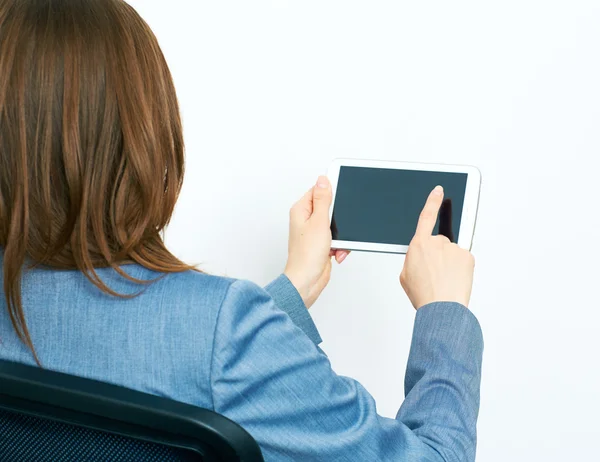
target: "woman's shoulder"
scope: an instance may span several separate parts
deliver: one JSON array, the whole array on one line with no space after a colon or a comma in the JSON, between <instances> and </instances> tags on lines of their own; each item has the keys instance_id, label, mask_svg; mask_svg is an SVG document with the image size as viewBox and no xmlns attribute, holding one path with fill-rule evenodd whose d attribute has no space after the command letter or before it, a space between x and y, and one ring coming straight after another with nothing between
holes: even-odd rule
<instances>
[{"instance_id":1,"label":"woman's shoulder","mask_svg":"<svg viewBox=\"0 0 600 462\"><path fill-rule=\"evenodd\" d=\"M181 301L186 301L192 304L207 304L220 306L231 286L237 281L232 278L208 274L201 271L190 270L178 273L161 274L145 270L144 276L139 278L150 282L143 292L158 293L162 299L172 297Z\"/></svg>"}]
</instances>

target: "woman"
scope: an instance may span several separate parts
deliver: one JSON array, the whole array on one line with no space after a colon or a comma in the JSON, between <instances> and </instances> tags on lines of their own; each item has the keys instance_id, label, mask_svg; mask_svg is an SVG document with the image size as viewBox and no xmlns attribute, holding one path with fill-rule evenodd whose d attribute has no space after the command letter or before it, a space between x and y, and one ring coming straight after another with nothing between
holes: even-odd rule
<instances>
[{"instance_id":1,"label":"woman","mask_svg":"<svg viewBox=\"0 0 600 462\"><path fill-rule=\"evenodd\" d=\"M328 283L331 265L328 213L332 189L324 177L291 209L289 255L284 273L264 290L251 283L206 275L181 262L165 248L160 234L170 219L183 179L184 151L179 111L171 76L155 37L137 13L122 0L0 0L0 238L4 300L0 310L0 357L117 384L218 411L245 427L257 439L267 460L434 461L473 461L483 339L476 320L468 310L474 264L471 255L432 232L443 196L440 187L433 191L424 209L400 279L417 312L406 380L406 398L395 420L378 416L373 399L357 381L335 375L319 346L320 338L307 310ZM339 262L348 253L336 252Z\"/></svg>"}]
</instances>

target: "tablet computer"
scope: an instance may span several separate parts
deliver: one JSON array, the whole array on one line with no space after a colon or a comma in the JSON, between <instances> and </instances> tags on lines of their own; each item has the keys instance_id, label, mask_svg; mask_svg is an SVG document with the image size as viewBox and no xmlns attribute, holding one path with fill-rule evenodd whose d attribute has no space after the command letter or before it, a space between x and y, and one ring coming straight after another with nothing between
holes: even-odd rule
<instances>
[{"instance_id":1,"label":"tablet computer","mask_svg":"<svg viewBox=\"0 0 600 462\"><path fill-rule=\"evenodd\" d=\"M443 234L462 248L471 249L478 207L481 178L479 170L472 166L466 166L349 159L336 159L332 164L328 173L333 192L333 204L331 211L332 248L392 253L406 253L415 232L420 213L431 191L439 184L444 188L444 199L433 234Z\"/></svg>"}]
</instances>

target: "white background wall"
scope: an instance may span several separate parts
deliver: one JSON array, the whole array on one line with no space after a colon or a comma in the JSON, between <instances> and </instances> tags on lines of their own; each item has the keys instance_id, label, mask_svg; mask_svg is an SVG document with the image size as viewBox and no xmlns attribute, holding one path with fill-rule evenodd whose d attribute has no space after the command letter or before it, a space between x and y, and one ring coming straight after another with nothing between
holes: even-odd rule
<instances>
[{"instance_id":1,"label":"white background wall","mask_svg":"<svg viewBox=\"0 0 600 462\"><path fill-rule=\"evenodd\" d=\"M130 0L155 30L172 69L181 101L187 140L187 181L167 238L169 245L181 257L209 271L266 283L282 270L286 257L288 207L326 170L331 159L341 156L393 160L474 164L483 171L481 206L473 251L478 258L472 308L483 326L486 344L477 459L484 462L580 461L596 459L600 427L600 344L599 245L600 65L600 1L554 1L452 2L268 0L238 1ZM324 347L338 373L359 379L375 397L381 414L393 417L403 398L403 379L414 313L397 280L404 257L355 253L335 271L329 288L311 311L325 340Z\"/></svg>"}]
</instances>

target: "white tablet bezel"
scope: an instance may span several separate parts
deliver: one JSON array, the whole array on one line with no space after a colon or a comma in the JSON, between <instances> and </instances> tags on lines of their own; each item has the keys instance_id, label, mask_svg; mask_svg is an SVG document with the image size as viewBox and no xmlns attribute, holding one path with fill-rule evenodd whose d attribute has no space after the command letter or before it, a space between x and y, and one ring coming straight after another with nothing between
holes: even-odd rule
<instances>
[{"instance_id":1,"label":"white tablet bezel","mask_svg":"<svg viewBox=\"0 0 600 462\"><path fill-rule=\"evenodd\" d=\"M474 166L437 164L406 162L351 159L335 159L332 163L328 172L328 177L332 185L333 197L330 213L330 223L333 213L340 169L344 166L426 171L464 173L468 174L458 242L459 247L471 250L476 221L479 199L481 179L481 172ZM408 249L408 245L397 245L381 243L371 243L351 241L332 240L332 249L340 249L405 254Z\"/></svg>"}]
</instances>

